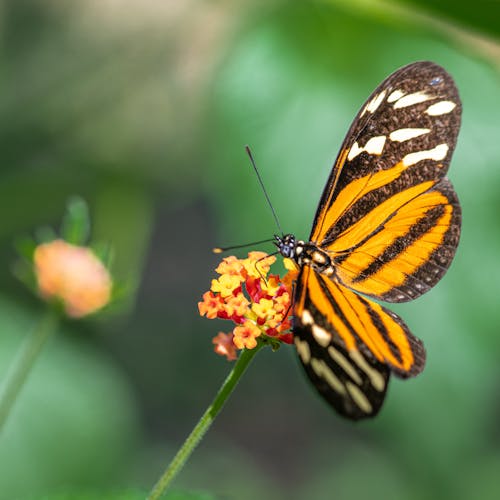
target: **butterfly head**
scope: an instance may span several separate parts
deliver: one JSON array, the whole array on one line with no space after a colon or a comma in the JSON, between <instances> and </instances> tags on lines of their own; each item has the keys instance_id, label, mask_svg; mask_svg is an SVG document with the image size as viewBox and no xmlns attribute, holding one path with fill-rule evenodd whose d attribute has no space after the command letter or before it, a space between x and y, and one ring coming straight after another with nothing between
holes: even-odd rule
<instances>
[{"instance_id":1,"label":"butterfly head","mask_svg":"<svg viewBox=\"0 0 500 500\"><path fill-rule=\"evenodd\" d=\"M294 235L288 234L281 237L279 235L275 235L275 239L274 243L278 249L280 254L284 257L294 259L296 255L297 241Z\"/></svg>"}]
</instances>

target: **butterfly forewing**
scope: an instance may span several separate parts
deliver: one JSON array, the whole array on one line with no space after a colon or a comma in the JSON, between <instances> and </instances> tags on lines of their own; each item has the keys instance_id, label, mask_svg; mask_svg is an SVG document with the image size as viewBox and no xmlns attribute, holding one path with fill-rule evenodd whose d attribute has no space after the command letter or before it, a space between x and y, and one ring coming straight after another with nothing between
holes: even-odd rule
<instances>
[{"instance_id":1,"label":"butterfly forewing","mask_svg":"<svg viewBox=\"0 0 500 500\"><path fill-rule=\"evenodd\" d=\"M370 296L392 302L403 302L419 296L437 283L451 263L459 240L461 215L458 199L450 182L445 176L456 141L460 123L461 105L453 80L441 67L429 62L418 62L400 69L387 78L373 93L358 113L344 141L325 188L315 217L309 244L301 248L296 260L302 267L296 284L293 331L298 354L308 376L319 392L339 413L354 420L375 415L382 405L391 371L402 379L422 372L425 362L425 350L421 341L413 336L401 318L365 296ZM306 247L310 253L304 258Z\"/></svg>"}]
</instances>

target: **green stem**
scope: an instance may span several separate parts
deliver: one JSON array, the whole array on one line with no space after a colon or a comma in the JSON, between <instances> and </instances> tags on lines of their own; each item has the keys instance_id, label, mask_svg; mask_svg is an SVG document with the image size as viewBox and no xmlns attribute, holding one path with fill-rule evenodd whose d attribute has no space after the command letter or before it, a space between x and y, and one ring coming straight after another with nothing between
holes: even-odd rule
<instances>
[{"instance_id":1,"label":"green stem","mask_svg":"<svg viewBox=\"0 0 500 500\"><path fill-rule=\"evenodd\" d=\"M259 342L256 348L243 350L232 370L224 382L212 403L205 412L167 468L153 488L147 500L157 500L164 494L172 481L182 468L200 441L204 436L235 387L251 361L263 344Z\"/></svg>"},{"instance_id":2,"label":"green stem","mask_svg":"<svg viewBox=\"0 0 500 500\"><path fill-rule=\"evenodd\" d=\"M58 320L58 314L53 308L48 307L44 315L34 330L25 340L2 385L0 392L0 433L3 428L16 399L26 380L28 375L44 345L50 336L56 331Z\"/></svg>"}]
</instances>

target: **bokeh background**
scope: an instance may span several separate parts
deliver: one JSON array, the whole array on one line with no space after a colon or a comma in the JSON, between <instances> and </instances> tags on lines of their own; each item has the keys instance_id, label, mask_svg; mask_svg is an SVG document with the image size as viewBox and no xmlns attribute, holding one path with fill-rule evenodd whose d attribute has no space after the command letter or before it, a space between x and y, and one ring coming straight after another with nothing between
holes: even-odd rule
<instances>
[{"instance_id":1,"label":"bokeh background","mask_svg":"<svg viewBox=\"0 0 500 500\"><path fill-rule=\"evenodd\" d=\"M326 0L311 2L260 1L4 0L0 5L0 371L2 377L23 339L41 316L43 307L13 276L14 241L44 225L58 226L68 197L78 193L90 203L94 238L111 242L115 250L114 275L129 287L130 295L106 315L90 321L65 323L38 361L0 439L0 499L127 498L126 490L147 492L202 413L231 367L212 352L211 337L230 326L199 318L196 304L210 283L218 258L209 252L212 247L268 238L277 231L242 146L250 144L283 227L305 239L324 183L341 142L357 109L380 81L397 68L415 60L429 59L443 65L455 78L464 103L463 125L450 173L463 207L463 239L448 275L435 289L414 303L395 308L428 347L426 372L413 381L394 380L379 418L354 425L339 418L309 389L292 348L260 352L215 424L177 480L176 489L203 493L195 498L248 499L500 499L500 22L498 0L467 2L419 0L400 2Z\"/></svg>"}]
</instances>

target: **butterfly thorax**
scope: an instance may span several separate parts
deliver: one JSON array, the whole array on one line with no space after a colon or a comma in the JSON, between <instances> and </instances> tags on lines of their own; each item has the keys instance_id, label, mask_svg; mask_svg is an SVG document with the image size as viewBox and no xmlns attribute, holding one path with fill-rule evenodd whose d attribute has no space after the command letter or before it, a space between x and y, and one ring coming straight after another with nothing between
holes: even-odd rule
<instances>
[{"instance_id":1,"label":"butterfly thorax","mask_svg":"<svg viewBox=\"0 0 500 500\"><path fill-rule=\"evenodd\" d=\"M315 244L311 242L305 242L301 240L297 240L293 234L288 234L281 237L275 234L275 244L283 257L293 259L299 267L307 265L312 267L317 272L329 276L334 275L334 269L332 260L329 254L320 248Z\"/></svg>"}]
</instances>

